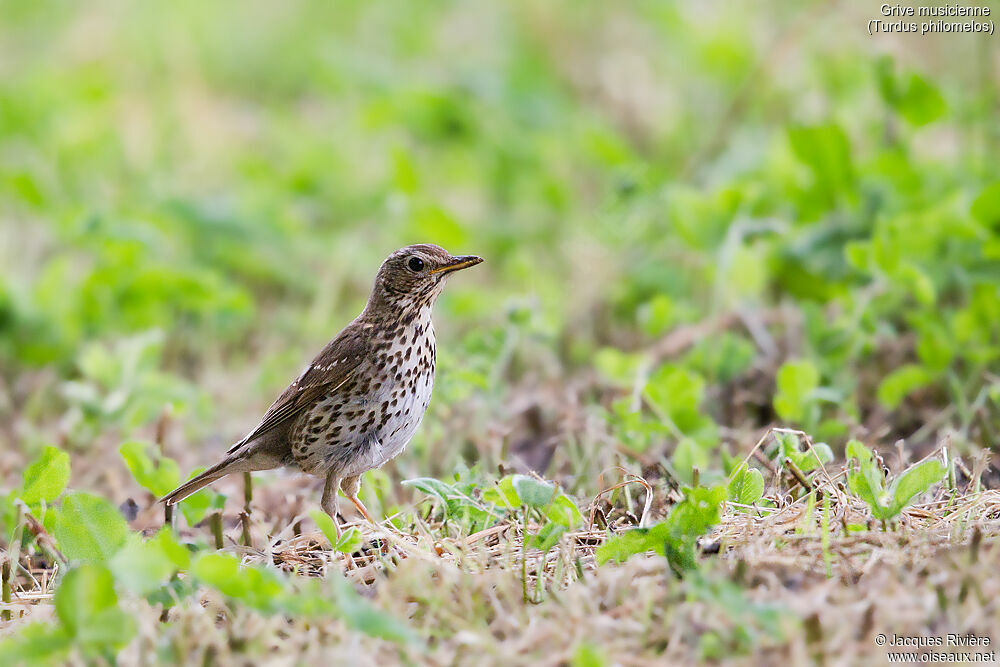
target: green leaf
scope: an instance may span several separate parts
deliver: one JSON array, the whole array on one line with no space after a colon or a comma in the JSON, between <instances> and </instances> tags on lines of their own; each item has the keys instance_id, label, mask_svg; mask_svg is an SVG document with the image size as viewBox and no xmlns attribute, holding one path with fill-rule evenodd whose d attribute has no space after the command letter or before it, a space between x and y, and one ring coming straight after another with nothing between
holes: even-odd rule
<instances>
[{"instance_id":1,"label":"green leaf","mask_svg":"<svg viewBox=\"0 0 1000 667\"><path fill-rule=\"evenodd\" d=\"M877 390L877 399L884 407L891 410L897 408L906 396L915 390L927 385L934 381L934 375L921 366L913 364L906 364L894 370L882 379Z\"/></svg>"},{"instance_id":2,"label":"green leaf","mask_svg":"<svg viewBox=\"0 0 1000 667\"><path fill-rule=\"evenodd\" d=\"M528 548L536 548L544 552L546 552L553 547L567 530L567 527L554 522L549 522L543 526L537 535L529 535L527 542Z\"/></svg>"},{"instance_id":3,"label":"green leaf","mask_svg":"<svg viewBox=\"0 0 1000 667\"><path fill-rule=\"evenodd\" d=\"M746 505L751 505L759 501L763 495L764 485L763 475L759 470L742 465L734 474L728 485L728 497L730 501Z\"/></svg>"},{"instance_id":4,"label":"green leaf","mask_svg":"<svg viewBox=\"0 0 1000 667\"><path fill-rule=\"evenodd\" d=\"M868 504L876 519L887 519L885 501L886 497L885 482L883 472L879 468L872 452L864 444L857 440L850 440L847 445L846 452L848 459L855 459L858 464L858 469L851 468L848 473L848 488L856 495Z\"/></svg>"},{"instance_id":5,"label":"green leaf","mask_svg":"<svg viewBox=\"0 0 1000 667\"><path fill-rule=\"evenodd\" d=\"M696 567L695 549L698 537L704 534L719 521L720 504L726 499L727 489L723 486L708 488L701 487L685 489L685 498L676 505L664 521L648 529L640 528L630 530L609 539L595 551L595 557L599 565L610 561L623 562L635 554L652 551L665 556L676 573L680 574Z\"/></svg>"},{"instance_id":6,"label":"green leaf","mask_svg":"<svg viewBox=\"0 0 1000 667\"><path fill-rule=\"evenodd\" d=\"M135 632L135 622L119 608L112 575L105 566L85 564L73 568L66 574L56 592L55 599L56 614L67 631L83 649L85 653L103 652L107 649L117 649L128 643Z\"/></svg>"},{"instance_id":7,"label":"green leaf","mask_svg":"<svg viewBox=\"0 0 1000 667\"><path fill-rule=\"evenodd\" d=\"M482 500L486 503L491 503L500 507L510 509L514 509L520 507L521 503L520 497L514 488L512 476L507 476L498 481L495 486L484 489L482 493Z\"/></svg>"},{"instance_id":8,"label":"green leaf","mask_svg":"<svg viewBox=\"0 0 1000 667\"><path fill-rule=\"evenodd\" d=\"M512 479L512 485L521 503L528 506L541 509L549 505L553 498L557 490L554 485L527 475L514 475Z\"/></svg>"},{"instance_id":9,"label":"green leaf","mask_svg":"<svg viewBox=\"0 0 1000 667\"><path fill-rule=\"evenodd\" d=\"M893 105L903 118L913 125L918 127L929 124L943 116L947 110L947 105L938 88L919 75L915 73L909 75L904 85L899 88L899 93Z\"/></svg>"},{"instance_id":10,"label":"green leaf","mask_svg":"<svg viewBox=\"0 0 1000 667\"><path fill-rule=\"evenodd\" d=\"M644 392L651 404L655 406L659 413L666 416L684 435L695 436L705 425L706 419L700 412L700 407L705 395L706 385L704 378L694 371L667 364L657 369L648 380Z\"/></svg>"},{"instance_id":11,"label":"green leaf","mask_svg":"<svg viewBox=\"0 0 1000 667\"><path fill-rule=\"evenodd\" d=\"M29 505L36 505L43 501L50 505L63 492L69 480L70 474L70 462L69 455L52 446L46 446L39 458L25 470L23 489L19 495L24 502Z\"/></svg>"},{"instance_id":12,"label":"green leaf","mask_svg":"<svg viewBox=\"0 0 1000 667\"><path fill-rule=\"evenodd\" d=\"M807 473L833 460L833 452L826 443L815 443L811 450L802 451L798 435L785 433L780 435L778 439L783 457L791 458L803 473Z\"/></svg>"},{"instance_id":13,"label":"green leaf","mask_svg":"<svg viewBox=\"0 0 1000 667\"><path fill-rule=\"evenodd\" d=\"M602 565L610 561L617 563L625 562L633 555L656 549L656 545L648 539L651 530L647 528L634 528L610 538L595 551L595 558L598 565Z\"/></svg>"},{"instance_id":14,"label":"green leaf","mask_svg":"<svg viewBox=\"0 0 1000 667\"><path fill-rule=\"evenodd\" d=\"M598 647L585 641L578 644L574 652L570 667L604 667L610 663Z\"/></svg>"},{"instance_id":15,"label":"green leaf","mask_svg":"<svg viewBox=\"0 0 1000 667\"><path fill-rule=\"evenodd\" d=\"M340 539L336 543L335 550L341 553L353 553L361 547L363 540L361 533L356 527L351 527L341 535Z\"/></svg>"},{"instance_id":16,"label":"green leaf","mask_svg":"<svg viewBox=\"0 0 1000 667\"><path fill-rule=\"evenodd\" d=\"M632 385L642 365L642 356L634 354L630 354L613 347L606 347L597 351L593 359L594 366L600 373L610 380L624 386Z\"/></svg>"},{"instance_id":17,"label":"green leaf","mask_svg":"<svg viewBox=\"0 0 1000 667\"><path fill-rule=\"evenodd\" d=\"M682 482L689 483L693 482L693 471L695 467L704 472L709 463L709 452L701 446L692 438L683 438L677 445L671 459L674 470Z\"/></svg>"},{"instance_id":18,"label":"green leaf","mask_svg":"<svg viewBox=\"0 0 1000 667\"><path fill-rule=\"evenodd\" d=\"M812 401L812 393L819 387L820 372L810 360L788 361L780 367L776 377L777 391L774 401L774 407L781 418L789 422L802 423L807 417L807 410Z\"/></svg>"},{"instance_id":19,"label":"green leaf","mask_svg":"<svg viewBox=\"0 0 1000 667\"><path fill-rule=\"evenodd\" d=\"M111 558L125 543L129 531L125 520L116 508L103 498L82 492L76 492L66 496L56 516L54 531L59 547L67 558L72 561L91 561L102 562Z\"/></svg>"},{"instance_id":20,"label":"green leaf","mask_svg":"<svg viewBox=\"0 0 1000 667\"><path fill-rule=\"evenodd\" d=\"M802 472L807 473L832 461L834 457L831 449L829 445L823 442L813 444L812 451L802 452L797 464Z\"/></svg>"},{"instance_id":21,"label":"green leaf","mask_svg":"<svg viewBox=\"0 0 1000 667\"><path fill-rule=\"evenodd\" d=\"M446 503L449 498L454 492L453 487L435 478L423 477L402 481L403 486L411 486L424 493L433 496Z\"/></svg>"},{"instance_id":22,"label":"green leaf","mask_svg":"<svg viewBox=\"0 0 1000 667\"><path fill-rule=\"evenodd\" d=\"M0 654L6 664L31 666L48 664L55 665L68 664L67 655L72 646L73 639L64 627L47 622L26 623L14 636L0 642Z\"/></svg>"},{"instance_id":23,"label":"green leaf","mask_svg":"<svg viewBox=\"0 0 1000 667\"><path fill-rule=\"evenodd\" d=\"M851 161L850 146L847 136L837 124L826 125L801 126L790 129L788 133L789 141L793 154L813 171L812 172L817 188L827 196L828 201L832 202L837 194L850 188L853 181L853 169Z\"/></svg>"},{"instance_id":24,"label":"green leaf","mask_svg":"<svg viewBox=\"0 0 1000 667\"><path fill-rule=\"evenodd\" d=\"M162 542L155 539L143 542L137 535L135 539L131 540L110 559L109 565L116 581L128 590L140 596L144 596L158 589L179 569L170 554L166 552Z\"/></svg>"},{"instance_id":25,"label":"green leaf","mask_svg":"<svg viewBox=\"0 0 1000 667\"><path fill-rule=\"evenodd\" d=\"M380 610L358 594L350 584L342 577L331 577L328 581L333 588L341 616L349 626L369 636L376 637L399 643L419 643L419 638L411 629L395 617Z\"/></svg>"},{"instance_id":26,"label":"green leaf","mask_svg":"<svg viewBox=\"0 0 1000 667\"><path fill-rule=\"evenodd\" d=\"M896 479L891 486L889 492L893 500L889 508L889 517L894 516L907 506L914 497L927 491L932 485L941 481L946 473L946 467L941 461L933 459L911 466Z\"/></svg>"},{"instance_id":27,"label":"green leaf","mask_svg":"<svg viewBox=\"0 0 1000 667\"><path fill-rule=\"evenodd\" d=\"M157 547L171 562L177 570L187 570L190 566L191 554L189 550L179 542L169 527L164 527L149 542L156 543Z\"/></svg>"},{"instance_id":28,"label":"green leaf","mask_svg":"<svg viewBox=\"0 0 1000 667\"><path fill-rule=\"evenodd\" d=\"M263 613L272 614L279 610L283 602L285 581L275 572L258 567L247 566L243 568L235 557L221 553L203 553L192 564L191 573L201 582L234 599L238 600Z\"/></svg>"},{"instance_id":29,"label":"green leaf","mask_svg":"<svg viewBox=\"0 0 1000 667\"><path fill-rule=\"evenodd\" d=\"M181 476L179 465L172 459L162 456L154 444L138 441L131 441L123 444L119 451L131 473L137 482L158 498L162 497L178 486Z\"/></svg>"},{"instance_id":30,"label":"green leaf","mask_svg":"<svg viewBox=\"0 0 1000 667\"><path fill-rule=\"evenodd\" d=\"M333 518L329 516L326 512L319 510L310 510L309 515L317 525L328 541L332 548L339 542L338 530Z\"/></svg>"},{"instance_id":31,"label":"green leaf","mask_svg":"<svg viewBox=\"0 0 1000 667\"><path fill-rule=\"evenodd\" d=\"M971 208L971 215L980 222L994 229L1000 229L1000 180L986 187L982 191L973 202Z\"/></svg>"},{"instance_id":32,"label":"green leaf","mask_svg":"<svg viewBox=\"0 0 1000 667\"><path fill-rule=\"evenodd\" d=\"M577 506L569 497L564 494L560 493L556 499L548 506L545 512L546 518L550 521L567 528L574 528L583 522L583 516L580 510Z\"/></svg>"},{"instance_id":33,"label":"green leaf","mask_svg":"<svg viewBox=\"0 0 1000 667\"><path fill-rule=\"evenodd\" d=\"M101 612L117 605L117 597L115 593L114 580L109 570L103 566L85 564L71 569L62 580L55 597L55 607L57 615L62 623L72 635L77 635L82 627L85 627L91 618Z\"/></svg>"}]
</instances>

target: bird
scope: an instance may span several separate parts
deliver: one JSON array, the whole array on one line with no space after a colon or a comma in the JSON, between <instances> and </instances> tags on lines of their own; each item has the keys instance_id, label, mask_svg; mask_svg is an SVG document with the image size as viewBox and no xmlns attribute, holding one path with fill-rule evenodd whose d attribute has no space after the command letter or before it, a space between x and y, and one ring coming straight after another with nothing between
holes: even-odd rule
<instances>
[{"instance_id":1,"label":"bird","mask_svg":"<svg viewBox=\"0 0 1000 667\"><path fill-rule=\"evenodd\" d=\"M358 497L362 473L380 467L401 453L419 426L431 398L436 362L436 340L430 312L451 274L483 262L476 254L455 256L434 244L414 244L395 251L381 263L364 310L325 346L273 403L257 425L229 449L223 459L160 499L167 505L175 504L226 475L285 467L325 478L320 508L333 518L339 533L337 492L339 487L366 520L376 523Z\"/></svg>"}]
</instances>

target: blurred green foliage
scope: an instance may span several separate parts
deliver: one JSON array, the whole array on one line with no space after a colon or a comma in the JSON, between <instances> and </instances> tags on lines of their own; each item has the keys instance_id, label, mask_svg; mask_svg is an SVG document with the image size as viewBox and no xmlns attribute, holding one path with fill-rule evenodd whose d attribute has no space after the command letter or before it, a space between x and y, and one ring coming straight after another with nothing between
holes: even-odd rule
<instances>
[{"instance_id":1,"label":"blurred green foliage","mask_svg":"<svg viewBox=\"0 0 1000 667\"><path fill-rule=\"evenodd\" d=\"M508 382L530 368L580 367L614 349L640 372L614 378L643 391L649 415L632 399L611 409L619 436L637 451L673 442L681 469L707 465L720 439L715 424L731 422L709 397L780 355L791 360L777 373L770 416L840 443L873 413L960 405L953 423L963 440L984 443L997 428L997 405L977 399L994 382L984 374L1000 355L1000 190L984 156L997 147L996 119L987 109L997 85L987 74L928 68L862 47L832 54L791 28L822 5L716 12L710 21L679 5L641 2L621 6L515 3L293 4L278 11L262 2L131 6L109 0L84 10L62 3L5 4L7 48L0 91L0 232L7 241L0 266L0 371L9 378L47 366L66 382L47 413L69 410L76 445L113 426L130 432L153 419L164 403L210 411L193 385L212 369L257 363L261 389L276 389L305 355L358 311L377 263L391 248L424 240L487 256L482 272L457 279L441 305L449 331L441 350L440 404L462 400L472 391L499 405ZM780 304L801 316L802 338L787 350L741 328L713 331L665 367L642 365L642 351L671 330L732 312L753 313ZM787 70L741 28L766 15L776 43L802 51L801 69ZM971 404L989 412L984 427L971 423ZM917 417L903 413L895 423L901 436ZM431 431L414 441L419 452L436 435ZM580 48L599 37L604 49Z\"/></svg>"}]
</instances>

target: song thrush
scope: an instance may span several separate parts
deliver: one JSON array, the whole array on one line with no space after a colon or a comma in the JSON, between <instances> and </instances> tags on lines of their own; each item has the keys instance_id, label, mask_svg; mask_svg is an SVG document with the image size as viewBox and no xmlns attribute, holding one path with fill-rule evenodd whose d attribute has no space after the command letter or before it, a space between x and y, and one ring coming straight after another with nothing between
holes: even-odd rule
<instances>
[{"instance_id":1,"label":"song thrush","mask_svg":"<svg viewBox=\"0 0 1000 667\"><path fill-rule=\"evenodd\" d=\"M436 350L431 310L450 273L483 262L478 256L453 256L437 245L422 244L405 247L391 254L381 265L364 311L335 337L273 403L258 425L228 451L224 459L161 499L172 505L227 474L270 469L284 466L327 478L320 506L336 520L338 486L369 522L372 518L357 497L362 473L379 467L399 454L417 429L430 400L435 370Z\"/></svg>"}]
</instances>

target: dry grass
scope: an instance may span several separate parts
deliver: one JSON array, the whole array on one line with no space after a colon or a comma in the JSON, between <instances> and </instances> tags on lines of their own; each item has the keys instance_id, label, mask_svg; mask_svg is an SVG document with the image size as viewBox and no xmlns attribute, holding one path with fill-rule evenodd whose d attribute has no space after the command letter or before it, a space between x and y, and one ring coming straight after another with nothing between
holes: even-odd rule
<instances>
[{"instance_id":1,"label":"dry grass","mask_svg":"<svg viewBox=\"0 0 1000 667\"><path fill-rule=\"evenodd\" d=\"M255 546L228 545L246 563L269 563L281 570L305 577L345 576L379 608L401 618L423 639L422 645L402 647L357 633L339 619L308 620L261 616L206 590L167 611L140 601L128 601L141 632L120 658L131 664L156 651L159 660L242 664L251 655L255 664L560 664L569 664L582 646L592 646L612 664L665 664L720 657L729 662L757 664L816 660L830 664L881 663L886 649L875 644L876 634L929 635L964 632L988 637L1000 623L1000 550L993 544L1000 533L1000 491L979 489L975 478L963 489L946 485L903 511L897 522L886 526L870 521L866 505L843 490L844 465L814 472L805 480L818 494L799 497L801 483L781 469L767 471L769 508L727 505L715 530L702 539L702 567L681 581L659 556L638 556L621 565L596 565L595 552L609 534L630 528L623 494L615 495L610 531L592 524L607 509L608 493L593 499L588 528L568 534L547 554L523 547L524 525L512 519L467 536L445 521L407 514L408 530L361 524L365 545L352 555L336 554L316 530L293 535L293 520L264 540L261 528L275 518L255 513ZM4 630L19 625L18 615L37 620L51 615L49 582L56 574L48 563L22 561L32 575L21 572L11 608L16 618ZM648 525L663 518L672 500L667 485L640 480L639 485L653 494L631 499L635 510L651 499ZM823 518L824 494L831 512Z\"/></svg>"}]
</instances>

